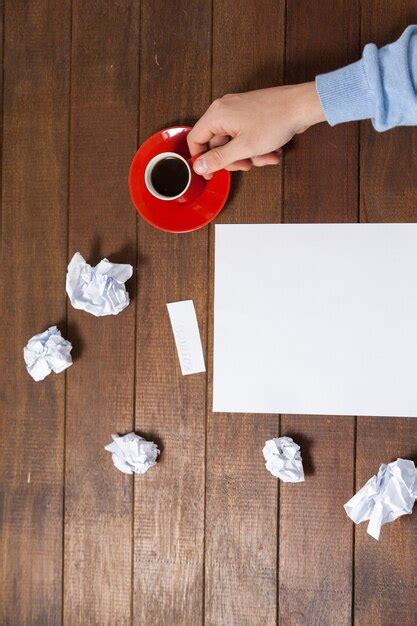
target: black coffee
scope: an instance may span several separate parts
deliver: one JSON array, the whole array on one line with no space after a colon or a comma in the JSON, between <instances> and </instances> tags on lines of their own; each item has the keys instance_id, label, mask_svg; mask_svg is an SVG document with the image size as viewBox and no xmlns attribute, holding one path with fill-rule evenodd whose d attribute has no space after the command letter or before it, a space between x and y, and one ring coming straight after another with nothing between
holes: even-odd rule
<instances>
[{"instance_id":1,"label":"black coffee","mask_svg":"<svg viewBox=\"0 0 417 626\"><path fill-rule=\"evenodd\" d=\"M156 192L166 197L174 197L179 195L183 192L187 185L189 180L189 172L185 163L181 160L175 157L167 157L162 159L156 164L151 173L151 183Z\"/></svg>"}]
</instances>

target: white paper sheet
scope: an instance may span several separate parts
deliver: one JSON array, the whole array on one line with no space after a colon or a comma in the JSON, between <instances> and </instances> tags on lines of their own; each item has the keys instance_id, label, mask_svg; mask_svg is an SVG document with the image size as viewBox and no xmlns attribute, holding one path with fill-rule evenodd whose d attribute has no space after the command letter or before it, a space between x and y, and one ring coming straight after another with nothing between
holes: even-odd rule
<instances>
[{"instance_id":1,"label":"white paper sheet","mask_svg":"<svg viewBox=\"0 0 417 626\"><path fill-rule=\"evenodd\" d=\"M195 309L192 299L167 304L168 311L174 336L181 369L183 375L205 372L205 365L201 341Z\"/></svg>"},{"instance_id":2,"label":"white paper sheet","mask_svg":"<svg viewBox=\"0 0 417 626\"><path fill-rule=\"evenodd\" d=\"M313 225L216 225L213 411L242 412L401 416L417 416L417 224L319 224Z\"/></svg>"}]
</instances>

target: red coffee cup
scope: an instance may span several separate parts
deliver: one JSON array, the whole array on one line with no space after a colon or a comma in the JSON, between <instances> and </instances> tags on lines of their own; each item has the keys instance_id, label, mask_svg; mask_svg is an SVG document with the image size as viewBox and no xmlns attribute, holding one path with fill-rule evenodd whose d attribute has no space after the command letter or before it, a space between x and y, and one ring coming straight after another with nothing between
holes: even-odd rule
<instances>
[{"instance_id":1,"label":"red coffee cup","mask_svg":"<svg viewBox=\"0 0 417 626\"><path fill-rule=\"evenodd\" d=\"M176 203L184 203L193 201L203 192L207 181L201 176L196 174L191 166L198 155L187 160L180 154L173 152L164 152L154 156L147 164L144 174L144 182L149 193L159 200ZM182 185L178 192L173 195L167 193L158 186L154 179L153 175L155 168L163 162L169 160L181 162L182 166Z\"/></svg>"}]
</instances>

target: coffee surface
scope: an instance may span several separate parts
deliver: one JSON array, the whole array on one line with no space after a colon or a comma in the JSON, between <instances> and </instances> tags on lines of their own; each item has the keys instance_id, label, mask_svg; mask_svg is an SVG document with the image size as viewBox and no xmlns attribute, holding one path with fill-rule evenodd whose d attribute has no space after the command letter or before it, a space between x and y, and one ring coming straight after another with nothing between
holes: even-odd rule
<instances>
[{"instance_id":1,"label":"coffee surface","mask_svg":"<svg viewBox=\"0 0 417 626\"><path fill-rule=\"evenodd\" d=\"M151 174L151 182L155 190L161 195L168 197L174 197L179 195L183 192L187 185L189 180L189 172L187 167L183 161L174 157L166 157L156 164Z\"/></svg>"}]
</instances>

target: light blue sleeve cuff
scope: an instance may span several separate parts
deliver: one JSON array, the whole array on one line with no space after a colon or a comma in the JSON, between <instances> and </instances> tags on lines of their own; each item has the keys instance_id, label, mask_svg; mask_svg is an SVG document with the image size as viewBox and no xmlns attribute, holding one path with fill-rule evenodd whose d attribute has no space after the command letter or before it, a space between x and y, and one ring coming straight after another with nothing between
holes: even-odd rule
<instances>
[{"instance_id":1,"label":"light blue sleeve cuff","mask_svg":"<svg viewBox=\"0 0 417 626\"><path fill-rule=\"evenodd\" d=\"M339 69L316 77L316 88L328 122L332 126L340 123L371 118L374 114L375 108L374 96L369 86L362 59L354 63Z\"/></svg>"}]
</instances>

